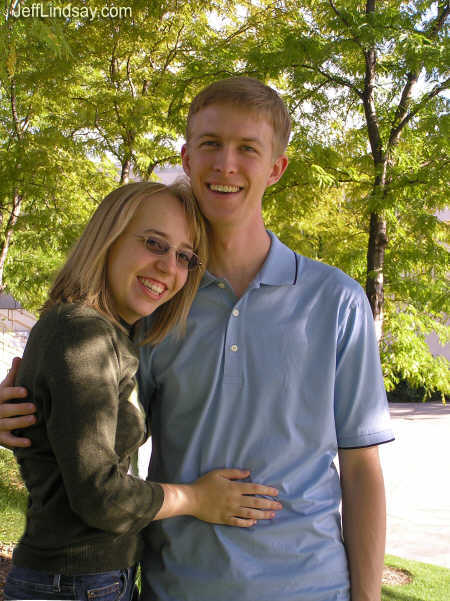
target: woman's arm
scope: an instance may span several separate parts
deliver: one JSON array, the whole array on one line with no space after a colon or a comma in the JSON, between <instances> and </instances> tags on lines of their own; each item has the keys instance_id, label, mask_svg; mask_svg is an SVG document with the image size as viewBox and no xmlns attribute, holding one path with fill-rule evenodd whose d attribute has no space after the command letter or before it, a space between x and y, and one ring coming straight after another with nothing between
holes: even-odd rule
<instances>
[{"instance_id":1,"label":"woman's arm","mask_svg":"<svg viewBox=\"0 0 450 601\"><path fill-rule=\"evenodd\" d=\"M154 519L158 520L177 515L191 515L201 520L213 523L244 527L253 526L259 519L272 519L275 515L275 511L282 508L281 503L252 495L257 495L277 496L279 491L275 488L253 483L238 483L233 480L247 478L251 472L245 470L231 469L218 469L210 472L200 478L192 484L185 485L161 484L164 491L164 502Z\"/></svg>"},{"instance_id":2,"label":"woman's arm","mask_svg":"<svg viewBox=\"0 0 450 601\"><path fill-rule=\"evenodd\" d=\"M245 526L253 525L255 519L268 519L279 506L275 501L247 496L256 494L271 495L276 494L275 489L250 483L234 483L232 478L248 476L247 472L229 472L221 470L208 474L190 485L160 484L142 480L127 474L126 467L116 452L116 438L125 434L117 432L125 426L118 422L120 365L123 361L111 332L110 325L102 319L88 317L67 320L62 331L55 330L51 345L47 345L47 360L50 364L44 387L48 389L48 398L44 408L48 437L62 475L65 489L72 509L90 526L117 533L141 531L152 519L187 514L212 522Z\"/></svg>"}]
</instances>

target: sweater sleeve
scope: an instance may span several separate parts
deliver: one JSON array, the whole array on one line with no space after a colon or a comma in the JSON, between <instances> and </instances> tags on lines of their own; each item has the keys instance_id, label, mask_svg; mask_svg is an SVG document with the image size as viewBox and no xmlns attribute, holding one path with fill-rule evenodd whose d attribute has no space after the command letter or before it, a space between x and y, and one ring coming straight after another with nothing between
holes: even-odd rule
<instances>
[{"instance_id":1,"label":"sweater sleeve","mask_svg":"<svg viewBox=\"0 0 450 601\"><path fill-rule=\"evenodd\" d=\"M48 367L45 371L46 385L48 393L44 409L48 437L59 467L71 508L90 526L117 534L137 532L151 521L163 503L163 490L159 484L147 482L127 474L128 462L120 459L115 451L116 431L118 424L119 400L120 357L110 324L98 317L79 317L64 320L63 327L56 328L46 349L45 363Z\"/></svg>"}]
</instances>

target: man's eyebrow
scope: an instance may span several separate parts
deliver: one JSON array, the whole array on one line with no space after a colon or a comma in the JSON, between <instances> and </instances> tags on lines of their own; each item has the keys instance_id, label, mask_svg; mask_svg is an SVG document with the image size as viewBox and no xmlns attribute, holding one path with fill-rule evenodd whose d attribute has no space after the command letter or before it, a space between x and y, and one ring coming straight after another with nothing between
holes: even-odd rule
<instances>
[{"instance_id":1,"label":"man's eyebrow","mask_svg":"<svg viewBox=\"0 0 450 601\"><path fill-rule=\"evenodd\" d=\"M246 138L241 138L242 143L243 142L246 142L255 143L262 146L263 144L261 140L257 137L250 137Z\"/></svg>"},{"instance_id":2,"label":"man's eyebrow","mask_svg":"<svg viewBox=\"0 0 450 601\"><path fill-rule=\"evenodd\" d=\"M239 141L248 143L248 142L260 145L261 146L263 145L262 141L257 137L244 137L239 139ZM204 133L199 135L197 139L208 138L218 138L222 137L219 134L211 132L206 132Z\"/></svg>"},{"instance_id":3,"label":"man's eyebrow","mask_svg":"<svg viewBox=\"0 0 450 601\"><path fill-rule=\"evenodd\" d=\"M199 135L198 138L210 137L214 137L216 138L220 137L219 134L218 134L211 132L206 132Z\"/></svg>"},{"instance_id":4,"label":"man's eyebrow","mask_svg":"<svg viewBox=\"0 0 450 601\"><path fill-rule=\"evenodd\" d=\"M148 228L144 230L143 229L143 234L147 234L152 233L167 239L168 236L166 232L163 232L152 228ZM182 247L186 247L192 250L194 248L193 247L190 243L186 242L187 243L182 243Z\"/></svg>"}]
</instances>

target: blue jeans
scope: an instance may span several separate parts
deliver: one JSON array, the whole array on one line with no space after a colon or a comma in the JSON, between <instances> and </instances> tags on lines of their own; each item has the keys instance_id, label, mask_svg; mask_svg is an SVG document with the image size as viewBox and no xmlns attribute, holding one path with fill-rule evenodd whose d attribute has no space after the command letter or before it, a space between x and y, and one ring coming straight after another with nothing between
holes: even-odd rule
<instances>
[{"instance_id":1,"label":"blue jeans","mask_svg":"<svg viewBox=\"0 0 450 601\"><path fill-rule=\"evenodd\" d=\"M134 583L135 573L135 567L131 568L100 573L94 573L69 576L58 574L52 574L45 572L13 566L7 577L4 592L4 600L54 600L63 601L67 600L84 601L136 601L139 597Z\"/></svg>"}]
</instances>

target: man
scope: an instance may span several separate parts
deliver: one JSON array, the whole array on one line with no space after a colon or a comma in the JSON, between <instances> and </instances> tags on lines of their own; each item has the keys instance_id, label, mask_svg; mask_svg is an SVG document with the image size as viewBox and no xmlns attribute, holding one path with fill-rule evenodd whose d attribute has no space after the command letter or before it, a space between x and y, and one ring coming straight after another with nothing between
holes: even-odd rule
<instances>
[{"instance_id":1,"label":"man","mask_svg":"<svg viewBox=\"0 0 450 601\"><path fill-rule=\"evenodd\" d=\"M143 588L145 601L270 601L274 599L300 601L380 601L385 531L384 487L376 445L392 440L386 401L370 309L361 287L339 270L295 254L264 228L261 207L264 190L279 180L287 166L286 149L290 128L286 107L274 91L255 79L235 78L213 83L194 99L188 117L186 143L182 150L183 166L210 227L210 255L208 270L191 311L186 338L179 340L172 335L155 348L143 348L140 378L142 398L152 415L153 449L149 478L158 481L186 482L215 467L240 467L251 470L252 480L277 487L283 508L273 520L242 531L182 517L152 524L146 531L146 552L143 564ZM340 479L332 462L339 453ZM343 543L339 510L342 489ZM5 404L3 416L17 414ZM0 420L0 429L10 429L6 420ZM22 426L21 418L15 419L13 427Z\"/></svg>"}]
</instances>

